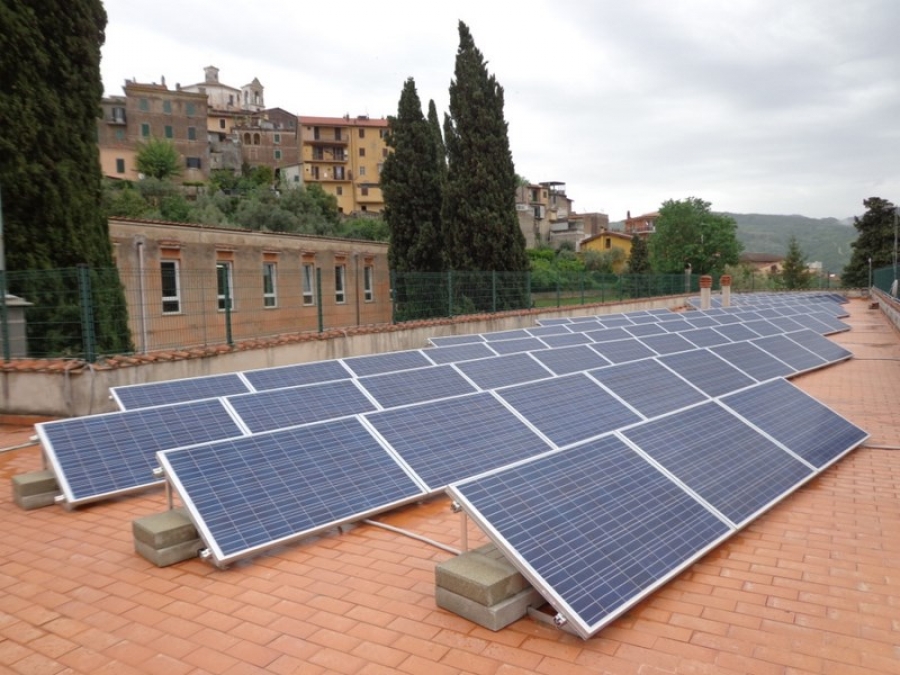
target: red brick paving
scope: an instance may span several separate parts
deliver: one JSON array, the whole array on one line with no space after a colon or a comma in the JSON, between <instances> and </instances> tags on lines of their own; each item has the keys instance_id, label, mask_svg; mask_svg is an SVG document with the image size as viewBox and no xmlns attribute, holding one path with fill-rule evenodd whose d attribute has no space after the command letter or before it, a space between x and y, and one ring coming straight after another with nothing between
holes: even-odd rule
<instances>
[{"instance_id":1,"label":"red brick paving","mask_svg":"<svg viewBox=\"0 0 900 675\"><path fill-rule=\"evenodd\" d=\"M70 512L57 506L25 512L11 502L11 476L41 468L39 449L32 447L0 453L0 672L28 675L86 673L183 675L261 673L376 675L386 673L499 675L588 673L638 675L677 674L843 675L900 673L900 430L896 423L900 389L900 339L897 331L862 299L850 302L852 331L832 337L854 353L855 359L796 378L793 382L871 433L870 440L586 642L528 617L495 634L435 606L433 595L434 566L451 555L429 545L366 524L284 548L220 571L196 559L160 570L133 552L131 523L137 517L165 510L165 496L158 492L118 499ZM440 498L382 515L380 520L459 548L460 516L451 513L446 499ZM34 430L24 419L0 427L0 448L26 443ZM472 523L468 523L470 547L487 541Z\"/></svg>"}]
</instances>

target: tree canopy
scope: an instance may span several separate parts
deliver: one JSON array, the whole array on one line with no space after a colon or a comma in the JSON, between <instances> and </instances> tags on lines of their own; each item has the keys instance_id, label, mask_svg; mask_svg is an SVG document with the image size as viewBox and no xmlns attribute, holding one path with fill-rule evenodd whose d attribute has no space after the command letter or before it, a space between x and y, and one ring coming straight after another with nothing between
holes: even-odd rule
<instances>
[{"instance_id":1,"label":"tree canopy","mask_svg":"<svg viewBox=\"0 0 900 675\"><path fill-rule=\"evenodd\" d=\"M149 177L161 180L173 178L181 173L181 157L177 150L172 142L161 138L150 138L147 142L139 145L136 157L136 165L139 172Z\"/></svg>"},{"instance_id":2,"label":"tree canopy","mask_svg":"<svg viewBox=\"0 0 900 675\"><path fill-rule=\"evenodd\" d=\"M631 274L645 274L651 272L648 246L646 240L638 234L633 234L631 241L631 246L627 266L627 272Z\"/></svg>"},{"instance_id":3,"label":"tree canopy","mask_svg":"<svg viewBox=\"0 0 900 675\"><path fill-rule=\"evenodd\" d=\"M507 123L504 117L504 91L494 76L489 74L482 54L477 48L466 24L459 21L459 41L454 74L449 91L449 114L445 116L444 135L448 159L448 173L444 201L443 217L448 244L447 250L449 267L455 270L502 271L524 271L528 269L528 259L525 253L525 240L519 226L515 205L517 180L509 144Z\"/></svg>"},{"instance_id":4,"label":"tree canopy","mask_svg":"<svg viewBox=\"0 0 900 675\"><path fill-rule=\"evenodd\" d=\"M657 273L681 273L689 264L694 274L706 274L716 276L722 274L726 265L738 264L741 247L736 235L737 226L733 218L712 212L710 203L694 196L683 200L666 200L660 209L654 233L650 238L648 245L652 270Z\"/></svg>"},{"instance_id":5,"label":"tree canopy","mask_svg":"<svg viewBox=\"0 0 900 675\"><path fill-rule=\"evenodd\" d=\"M790 236L788 247L780 275L780 279L784 288L791 289L803 289L808 287L811 279L811 275L807 265L806 258L795 236Z\"/></svg>"},{"instance_id":6,"label":"tree canopy","mask_svg":"<svg viewBox=\"0 0 900 675\"><path fill-rule=\"evenodd\" d=\"M854 217L854 226L858 232L857 240L852 244L851 260L842 272L842 281L845 286L858 287L866 287L868 283L869 260L871 257L873 269L892 265L894 253L894 229L895 205L889 201L878 197L871 197L863 201L866 211L862 217Z\"/></svg>"}]
</instances>

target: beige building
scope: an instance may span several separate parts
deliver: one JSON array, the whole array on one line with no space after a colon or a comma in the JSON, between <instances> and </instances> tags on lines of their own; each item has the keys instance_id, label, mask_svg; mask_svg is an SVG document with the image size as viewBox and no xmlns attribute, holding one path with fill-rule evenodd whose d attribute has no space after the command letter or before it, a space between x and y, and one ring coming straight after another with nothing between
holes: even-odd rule
<instances>
[{"instance_id":1,"label":"beige building","mask_svg":"<svg viewBox=\"0 0 900 675\"><path fill-rule=\"evenodd\" d=\"M126 293L131 328L136 350L141 352L215 344L289 334L360 325L390 323L392 314L386 243L300 235L257 232L220 227L118 219L110 219L109 227L115 258Z\"/></svg>"},{"instance_id":2,"label":"beige building","mask_svg":"<svg viewBox=\"0 0 900 675\"><path fill-rule=\"evenodd\" d=\"M351 117L347 115L339 118L299 116L302 171L302 183L319 183L324 190L337 198L339 211L344 214L377 213L382 211L384 202L380 186L380 172L388 150L385 140L388 128L387 119L371 119L367 116Z\"/></svg>"}]
</instances>

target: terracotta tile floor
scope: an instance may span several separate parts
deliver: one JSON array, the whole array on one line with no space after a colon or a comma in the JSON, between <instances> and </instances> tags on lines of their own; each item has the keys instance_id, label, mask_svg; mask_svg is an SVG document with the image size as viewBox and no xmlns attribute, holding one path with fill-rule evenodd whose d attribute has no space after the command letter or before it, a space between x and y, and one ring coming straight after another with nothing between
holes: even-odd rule
<instances>
[{"instance_id":1,"label":"terracotta tile floor","mask_svg":"<svg viewBox=\"0 0 900 675\"><path fill-rule=\"evenodd\" d=\"M133 552L132 520L165 509L164 495L158 492L101 503L71 512L57 506L26 512L11 503L10 476L41 468L37 447L0 452L0 673L49 674L58 673L196 675L202 673L334 673L375 675L380 673L509 675L524 673L694 674L847 675L900 672L900 427L900 339L896 330L863 300L850 302L852 331L833 338L854 352L853 360L797 378L795 383L873 434L868 442L586 642L528 617L495 634L434 605L434 566L451 554L421 542L366 524L281 549L222 571L196 560L158 569ZM461 545L461 521L441 498L383 515L380 520L456 547ZM9 424L0 429L0 449L26 442L33 428ZM487 541L472 525L468 526L470 546Z\"/></svg>"}]
</instances>

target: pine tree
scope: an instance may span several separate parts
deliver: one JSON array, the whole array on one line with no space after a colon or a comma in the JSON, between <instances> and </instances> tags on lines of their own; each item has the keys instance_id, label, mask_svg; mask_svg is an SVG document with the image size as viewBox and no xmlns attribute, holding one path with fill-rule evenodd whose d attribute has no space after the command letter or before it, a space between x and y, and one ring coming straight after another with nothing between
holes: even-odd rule
<instances>
[{"instance_id":1,"label":"pine tree","mask_svg":"<svg viewBox=\"0 0 900 675\"><path fill-rule=\"evenodd\" d=\"M787 253L784 261L780 275L781 281L785 288L790 289L802 289L807 288L811 279L811 275L807 266L805 256L800 248L798 240L792 235L789 241Z\"/></svg>"},{"instance_id":2,"label":"pine tree","mask_svg":"<svg viewBox=\"0 0 900 675\"><path fill-rule=\"evenodd\" d=\"M627 269L630 274L645 274L650 272L650 263L648 246L644 238L641 237L637 234L633 234L631 241L631 246Z\"/></svg>"},{"instance_id":3,"label":"pine tree","mask_svg":"<svg viewBox=\"0 0 900 675\"><path fill-rule=\"evenodd\" d=\"M871 197L862 202L867 209L863 217L854 217L854 226L858 232L857 240L852 244L853 250L850 261L842 272L842 284L849 287L868 287L869 260L871 257L873 270L893 264L894 246L894 228L895 206L890 201L876 197Z\"/></svg>"},{"instance_id":4,"label":"pine tree","mask_svg":"<svg viewBox=\"0 0 900 675\"><path fill-rule=\"evenodd\" d=\"M508 139L508 126L503 116L504 92L494 76L488 74L485 60L475 45L467 25L459 22L460 41L455 64L455 77L451 82L449 93L449 115L445 117L444 134L448 158L448 173L444 204L444 222L448 239L448 261L452 270L503 271L527 271L529 264L515 208L516 176Z\"/></svg>"},{"instance_id":5,"label":"pine tree","mask_svg":"<svg viewBox=\"0 0 900 675\"><path fill-rule=\"evenodd\" d=\"M129 346L124 296L114 269L108 226L101 209L101 173L96 142L96 126L102 92L99 65L107 17L100 0L50 0L37 4L28 0L5 0L0 6L0 82L0 114L4 127L0 139L0 187L3 191L4 228L7 269L21 271L45 270L83 266L106 272L93 274L94 332L101 352L125 351ZM71 282L33 274L11 290L36 306L28 325L29 341L38 340L50 350L84 351L79 329L62 330L61 317L73 316ZM52 345L34 331L55 330Z\"/></svg>"}]
</instances>

